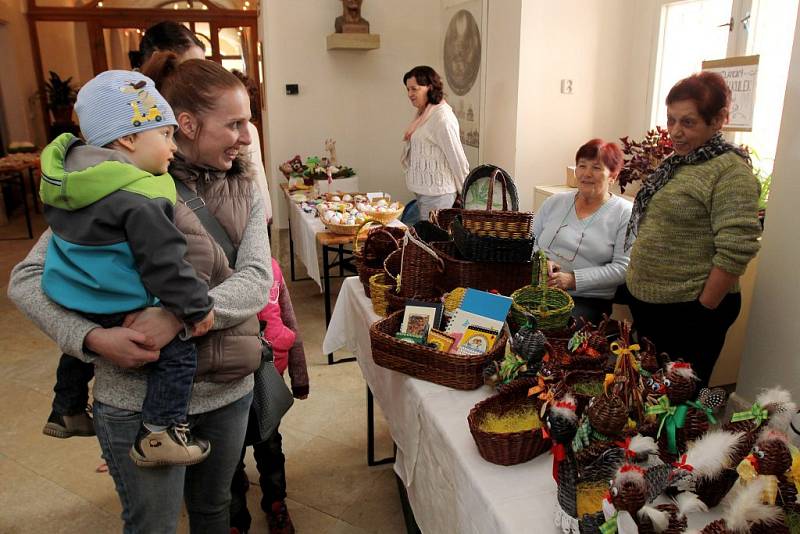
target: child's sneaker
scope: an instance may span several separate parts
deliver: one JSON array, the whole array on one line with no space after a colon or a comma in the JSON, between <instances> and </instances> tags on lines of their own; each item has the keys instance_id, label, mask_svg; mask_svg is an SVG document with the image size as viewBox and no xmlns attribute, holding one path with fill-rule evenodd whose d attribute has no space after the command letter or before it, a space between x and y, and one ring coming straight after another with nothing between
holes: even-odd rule
<instances>
[{"instance_id":1,"label":"child's sneaker","mask_svg":"<svg viewBox=\"0 0 800 534\"><path fill-rule=\"evenodd\" d=\"M187 424L180 424L168 428L162 431L152 432L142 425L129 455L137 466L144 467L153 467L169 465L192 465L203 461L210 453L211 445L207 440L192 437Z\"/></svg>"},{"instance_id":2,"label":"child's sneaker","mask_svg":"<svg viewBox=\"0 0 800 534\"><path fill-rule=\"evenodd\" d=\"M75 436L95 436L95 432L91 416L86 412L74 415L61 415L51 410L51 413L46 424L43 428L43 434L58 438L67 438Z\"/></svg>"},{"instance_id":3,"label":"child's sneaker","mask_svg":"<svg viewBox=\"0 0 800 534\"><path fill-rule=\"evenodd\" d=\"M271 510L266 513L269 531L270 534L294 534L295 530L288 511L285 501L284 500L272 502Z\"/></svg>"}]
</instances>

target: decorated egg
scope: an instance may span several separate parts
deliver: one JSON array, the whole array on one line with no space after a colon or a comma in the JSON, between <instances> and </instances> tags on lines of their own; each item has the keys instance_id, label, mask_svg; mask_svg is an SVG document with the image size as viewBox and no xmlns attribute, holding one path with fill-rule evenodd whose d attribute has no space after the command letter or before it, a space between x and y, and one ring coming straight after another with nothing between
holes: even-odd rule
<instances>
[{"instance_id":1,"label":"decorated egg","mask_svg":"<svg viewBox=\"0 0 800 534\"><path fill-rule=\"evenodd\" d=\"M388 203L385 199L381 198L376 202L376 206L380 207L383 206L387 206L388 204Z\"/></svg>"},{"instance_id":2,"label":"decorated egg","mask_svg":"<svg viewBox=\"0 0 800 534\"><path fill-rule=\"evenodd\" d=\"M342 200L346 202L350 202L352 200L352 196L349 194L345 194L344 196L343 194Z\"/></svg>"},{"instance_id":3,"label":"decorated egg","mask_svg":"<svg viewBox=\"0 0 800 534\"><path fill-rule=\"evenodd\" d=\"M339 202L342 200L340 196L336 195L334 195L331 197L331 201L338 202Z\"/></svg>"}]
</instances>

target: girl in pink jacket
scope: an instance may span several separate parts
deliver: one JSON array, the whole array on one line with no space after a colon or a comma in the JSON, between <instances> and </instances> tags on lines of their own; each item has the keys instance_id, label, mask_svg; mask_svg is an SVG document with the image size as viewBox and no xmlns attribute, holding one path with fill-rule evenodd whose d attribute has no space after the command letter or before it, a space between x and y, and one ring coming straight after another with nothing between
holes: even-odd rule
<instances>
[{"instance_id":1,"label":"girl in pink jacket","mask_svg":"<svg viewBox=\"0 0 800 534\"><path fill-rule=\"evenodd\" d=\"M304 400L309 394L309 382L304 351L288 289L285 284L278 262L273 257L272 262L274 280L267 305L258 315L259 322L265 323L264 338L272 344L274 366L282 376L288 366L293 397ZM285 458L282 449L282 438L277 428L267 440L253 444L252 434L249 428L246 444L252 444L262 491L261 509L266 513L270 534L292 534L294 530L285 502L286 495ZM250 526L251 518L246 506L246 492L249 484L242 460L232 481L231 532L247 532Z\"/></svg>"}]
</instances>

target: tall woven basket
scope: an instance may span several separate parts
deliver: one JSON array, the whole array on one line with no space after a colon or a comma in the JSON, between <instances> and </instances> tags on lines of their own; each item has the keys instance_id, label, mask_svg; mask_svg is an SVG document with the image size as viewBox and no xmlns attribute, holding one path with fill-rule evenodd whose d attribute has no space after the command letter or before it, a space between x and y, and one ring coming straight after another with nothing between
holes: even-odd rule
<instances>
[{"instance_id":1,"label":"tall woven basket","mask_svg":"<svg viewBox=\"0 0 800 534\"><path fill-rule=\"evenodd\" d=\"M514 321L519 325L525 324L525 313L534 315L541 330L556 330L563 329L568 324L574 304L572 297L565 291L558 288L550 288L547 284L547 259L543 251L539 250L535 255L535 260L538 264L538 269L533 269L534 279L531 285L519 289L511 295L512 301L511 314Z\"/></svg>"},{"instance_id":2,"label":"tall woven basket","mask_svg":"<svg viewBox=\"0 0 800 534\"><path fill-rule=\"evenodd\" d=\"M370 296L370 289L369 280L373 275L384 272L383 263L388 255L399 248L399 241L403 236L406 230L396 227L389 227L379 222L370 220L362 225L362 229L374 224L376 228L369 228L365 238L361 239L364 234L363 230L359 230L354 241L353 253L359 278L368 297Z\"/></svg>"},{"instance_id":3,"label":"tall woven basket","mask_svg":"<svg viewBox=\"0 0 800 534\"><path fill-rule=\"evenodd\" d=\"M398 295L404 297L426 299L437 297L441 294L437 287L438 279L444 271L444 262L434 250L415 236L413 232L407 232L404 237L400 251L400 277L393 277L396 283ZM387 274L393 275L387 269Z\"/></svg>"}]
</instances>

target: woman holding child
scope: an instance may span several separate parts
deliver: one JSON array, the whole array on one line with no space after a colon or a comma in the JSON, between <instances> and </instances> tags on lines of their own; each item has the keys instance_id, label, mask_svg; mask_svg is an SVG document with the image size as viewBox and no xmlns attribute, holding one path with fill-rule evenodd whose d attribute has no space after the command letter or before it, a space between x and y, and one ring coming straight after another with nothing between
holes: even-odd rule
<instances>
[{"instance_id":1,"label":"woman holding child","mask_svg":"<svg viewBox=\"0 0 800 534\"><path fill-rule=\"evenodd\" d=\"M249 96L239 79L214 62L196 59L180 63L176 55L164 53L153 59L146 69L173 110L178 125L175 135L177 150L168 172L202 199L207 209L219 222L238 251L232 269L223 250L191 211L199 202L175 204L175 225L186 237L186 259L208 286L215 316L210 334L195 340L198 354L197 370L188 411L193 436L210 443L210 455L198 465L144 469L136 466L128 455L139 431L147 374L137 368L159 359L159 350L186 327L165 308L150 308L129 316L121 327L105 328L50 301L41 290L41 278L51 234L48 230L12 274L8 295L67 353L95 363L94 414L97 436L121 500L126 532L175 532L182 503L186 503L192 532L229 533L230 481L240 457L252 397L253 373L260 363L259 325L256 315L267 302L272 276L264 204L240 153L251 141L246 124L250 116Z\"/></svg>"}]
</instances>

